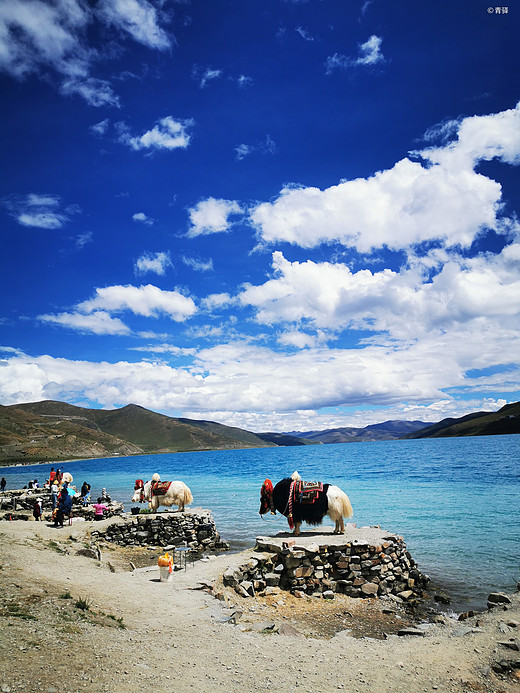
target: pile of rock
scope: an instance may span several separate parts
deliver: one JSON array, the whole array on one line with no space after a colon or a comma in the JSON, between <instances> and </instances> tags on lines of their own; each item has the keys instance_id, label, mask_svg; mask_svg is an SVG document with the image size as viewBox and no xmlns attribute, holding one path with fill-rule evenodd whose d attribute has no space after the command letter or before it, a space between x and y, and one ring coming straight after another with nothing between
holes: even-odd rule
<instances>
[{"instance_id":1,"label":"pile of rock","mask_svg":"<svg viewBox=\"0 0 520 693\"><path fill-rule=\"evenodd\" d=\"M105 528L90 532L93 539L100 539L121 545L150 545L163 547L168 546L185 546L193 551L199 552L206 551L223 551L229 549L229 544L221 540L210 510L195 509L182 512L167 512L144 514L121 517Z\"/></svg>"},{"instance_id":2,"label":"pile of rock","mask_svg":"<svg viewBox=\"0 0 520 693\"><path fill-rule=\"evenodd\" d=\"M225 585L233 587L243 598L260 594L273 594L280 590L287 590L299 597L305 594L321 593L324 598L333 598L335 593L342 593L352 597L379 597L385 595L394 595L397 600L408 601L423 595L423 590L430 578L421 574L407 549L402 537L382 532L377 543L370 543L365 539L361 527L359 536L348 540L330 535L315 534L312 541L302 542L300 538L292 541L283 541L267 537L258 537L256 546L247 563L235 569L228 568L223 577ZM351 534L357 530L351 529Z\"/></svg>"}]
</instances>

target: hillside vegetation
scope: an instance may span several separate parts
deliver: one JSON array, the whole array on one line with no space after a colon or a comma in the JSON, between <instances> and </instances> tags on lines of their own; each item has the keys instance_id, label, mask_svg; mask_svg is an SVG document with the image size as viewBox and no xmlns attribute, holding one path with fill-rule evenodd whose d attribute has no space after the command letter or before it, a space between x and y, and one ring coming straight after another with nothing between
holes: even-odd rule
<instances>
[{"instance_id":1,"label":"hillside vegetation","mask_svg":"<svg viewBox=\"0 0 520 693\"><path fill-rule=\"evenodd\" d=\"M458 418L448 418L406 436L409 439L444 437L493 435L516 434L520 433L520 402L506 405L496 412L477 412Z\"/></svg>"},{"instance_id":2,"label":"hillside vegetation","mask_svg":"<svg viewBox=\"0 0 520 693\"><path fill-rule=\"evenodd\" d=\"M0 407L0 462L23 462L88 458L171 452L261 447L274 445L247 431L215 423L169 417L132 404L113 410L88 409L56 401L48 401Z\"/></svg>"}]
</instances>

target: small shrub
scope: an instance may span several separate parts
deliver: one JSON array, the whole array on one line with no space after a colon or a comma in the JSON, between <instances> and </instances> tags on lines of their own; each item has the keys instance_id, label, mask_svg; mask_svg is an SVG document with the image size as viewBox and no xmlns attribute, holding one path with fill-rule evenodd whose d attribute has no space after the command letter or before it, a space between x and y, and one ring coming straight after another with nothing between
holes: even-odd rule
<instances>
[{"instance_id":1,"label":"small shrub","mask_svg":"<svg viewBox=\"0 0 520 693\"><path fill-rule=\"evenodd\" d=\"M78 598L74 604L75 608L85 611L89 611L92 603L92 600L91 600L87 598Z\"/></svg>"}]
</instances>

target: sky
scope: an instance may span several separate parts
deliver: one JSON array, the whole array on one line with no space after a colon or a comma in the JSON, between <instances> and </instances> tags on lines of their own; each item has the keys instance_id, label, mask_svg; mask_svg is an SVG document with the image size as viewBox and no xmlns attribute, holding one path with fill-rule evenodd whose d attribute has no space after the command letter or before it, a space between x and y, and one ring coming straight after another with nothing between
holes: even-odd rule
<instances>
[{"instance_id":1,"label":"sky","mask_svg":"<svg viewBox=\"0 0 520 693\"><path fill-rule=\"evenodd\" d=\"M0 177L0 403L6 405L51 399L86 407L114 409L132 403L169 415L210 420L255 431L301 431L373 424L391 419L433 421L481 410L493 411L520 398L520 170L519 3L496 6L477 0L423 2L376 0L4 0L0 5L1 172Z\"/></svg>"}]
</instances>

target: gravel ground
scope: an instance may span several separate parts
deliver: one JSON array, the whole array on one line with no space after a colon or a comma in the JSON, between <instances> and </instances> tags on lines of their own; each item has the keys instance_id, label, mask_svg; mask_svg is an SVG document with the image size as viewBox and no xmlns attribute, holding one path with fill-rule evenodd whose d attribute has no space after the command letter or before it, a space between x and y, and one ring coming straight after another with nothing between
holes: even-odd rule
<instances>
[{"instance_id":1,"label":"gravel ground","mask_svg":"<svg viewBox=\"0 0 520 693\"><path fill-rule=\"evenodd\" d=\"M441 617L439 623L425 624L416 635L400 636L391 634L410 625L408 616L394 604L375 600L354 600L340 595L330 602L312 597L297 600L290 595L244 599L222 586L221 577L226 567L244 562L247 552L200 561L174 574L171 582L161 584L157 570L145 567L156 563L159 550L122 550L101 545L101 554L79 555L91 546L88 532L92 523L82 522L59 530L37 522L0 522L0 693L19 691L44 693L85 691L159 693L166 691L230 692L311 690L316 693L346 690L353 692L489 691L520 692L520 594L510 595L511 603L462 621Z\"/></svg>"}]
</instances>

